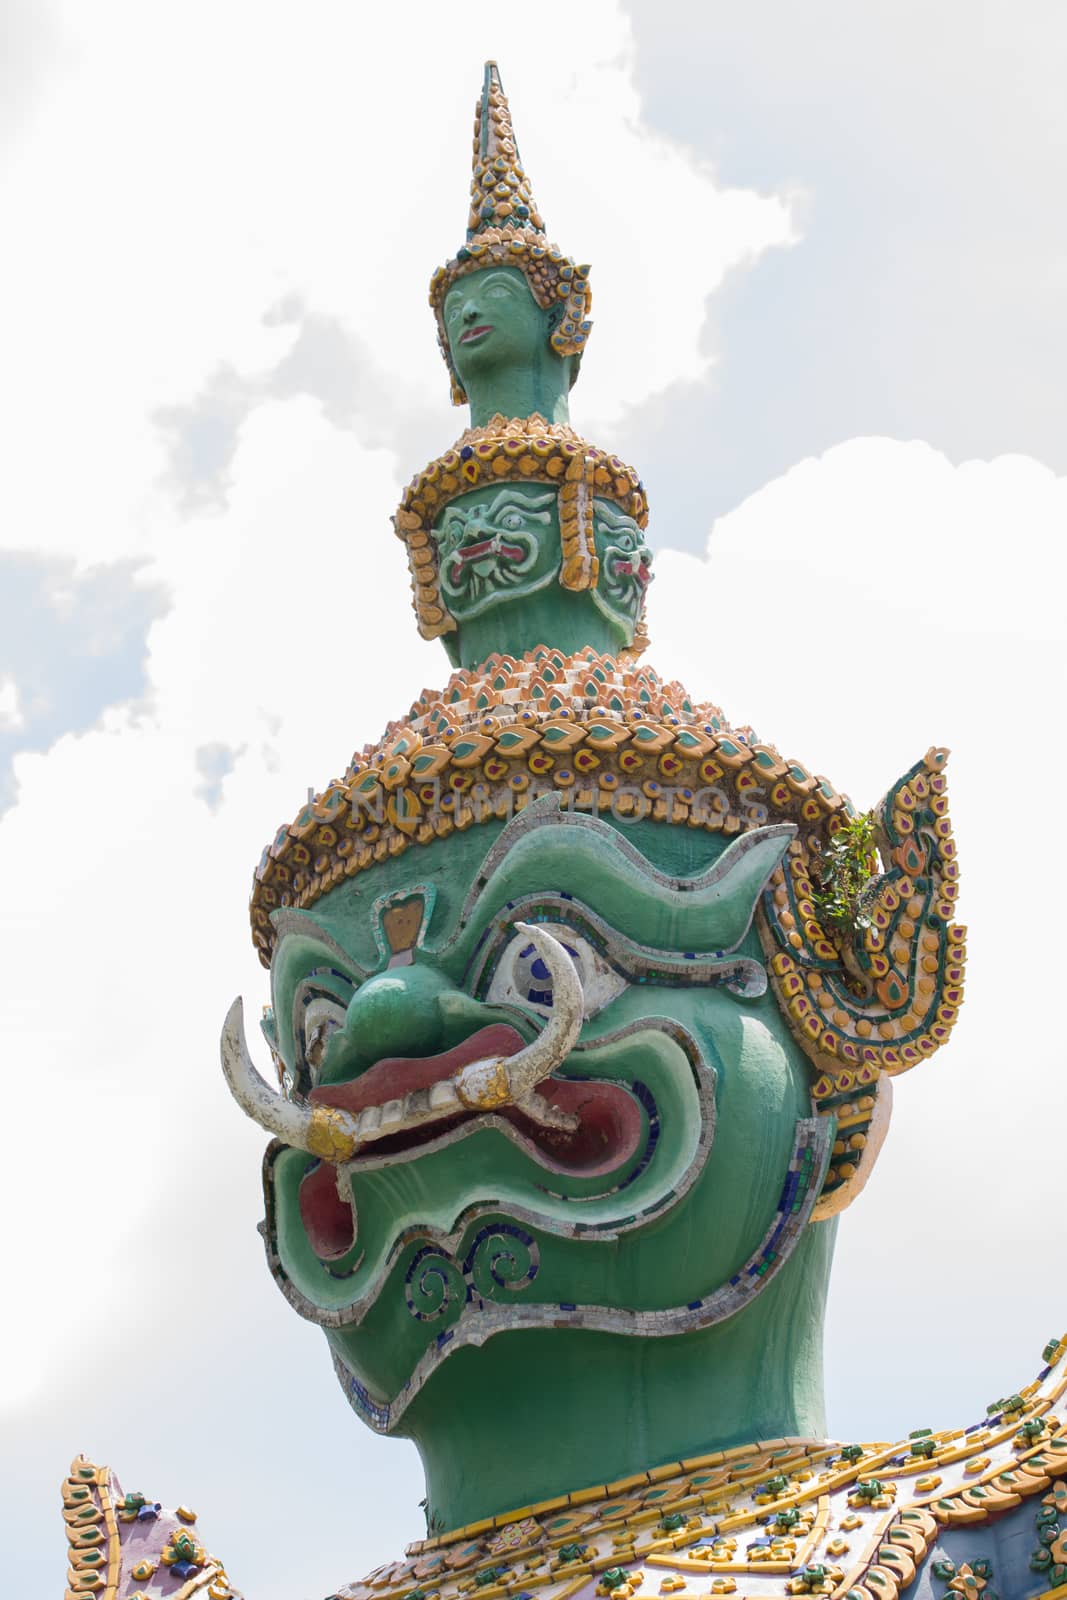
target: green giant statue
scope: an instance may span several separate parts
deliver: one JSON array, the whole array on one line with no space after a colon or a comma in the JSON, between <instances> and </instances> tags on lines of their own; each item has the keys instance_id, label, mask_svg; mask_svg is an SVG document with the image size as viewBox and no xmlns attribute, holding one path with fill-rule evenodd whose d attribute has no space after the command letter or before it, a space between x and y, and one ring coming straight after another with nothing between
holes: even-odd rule
<instances>
[{"instance_id":1,"label":"green giant statue","mask_svg":"<svg viewBox=\"0 0 1067 1600\"><path fill-rule=\"evenodd\" d=\"M522 165L496 67L489 65L478 112L466 243L433 278L430 297L456 404L470 403L472 427L411 481L394 521L408 551L419 630L443 641L456 671L439 694L427 694L276 835L255 873L252 931L272 986L264 1027L276 1081L256 1071L236 1001L222 1032L223 1069L239 1105L273 1136L264 1161L268 1266L293 1309L322 1328L343 1391L363 1423L416 1441L427 1473L427 1529L405 1558L338 1592L362 1600L600 1596L837 1594L1043 1593L1067 1575L1066 1440L1050 1409L1065 1384L1066 1344L1048 1347L1044 1374L965 1435L923 1433L902 1444L842 1446L825 1439L821 1323L838 1217L866 1182L889 1122L891 1077L923 1062L946 1040L962 998L964 931L953 922L957 877L941 749L931 749L863 816L833 786L640 663L650 568L645 491L635 471L572 430L567 402L591 328L589 273L549 244ZM1027 1588L1010 1589L993 1531L1008 1514L1036 1528ZM229 1580L173 1517L156 1538L185 1539L178 1578L226 1597ZM107 1471L82 1462L84 1505L121 1504ZM179 1593L166 1555L136 1581L145 1596Z\"/></svg>"}]
</instances>

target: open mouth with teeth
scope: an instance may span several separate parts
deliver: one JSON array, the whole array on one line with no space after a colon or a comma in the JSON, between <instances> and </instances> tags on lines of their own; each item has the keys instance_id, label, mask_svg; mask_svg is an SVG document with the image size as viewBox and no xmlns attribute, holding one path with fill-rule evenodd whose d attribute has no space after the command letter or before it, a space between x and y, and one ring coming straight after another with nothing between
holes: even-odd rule
<instances>
[{"instance_id":1,"label":"open mouth with teeth","mask_svg":"<svg viewBox=\"0 0 1067 1600\"><path fill-rule=\"evenodd\" d=\"M386 1058L350 1082L312 1089L310 1104L343 1111L377 1132L375 1142L353 1156L349 1166L407 1158L467 1126L484 1125L487 1110L467 1109L449 1090L465 1066L491 1056L505 1061L525 1048L526 1040L510 1025L492 1024L446 1052L428 1058ZM636 1153L644 1130L641 1110L633 1096L618 1084L551 1076L522 1104L502 1104L487 1113L511 1127L539 1162L552 1172L592 1178L618 1169ZM322 1162L301 1181L299 1200L302 1219L314 1251L325 1260L337 1259L353 1248L354 1222L351 1205L339 1194L336 1168ZM431 1123L404 1128L404 1109L412 1096L429 1095L432 1104L435 1089L441 1092L441 1116ZM390 1121L397 1123L397 1132L388 1132Z\"/></svg>"},{"instance_id":2,"label":"open mouth with teeth","mask_svg":"<svg viewBox=\"0 0 1067 1600\"><path fill-rule=\"evenodd\" d=\"M514 922L515 932L536 948L550 979L552 1005L540 1028L494 1020L438 1055L387 1057L344 1081L317 1084L305 1097L277 1092L257 1072L247 1052L241 1000L234 1001L223 1028L221 1054L224 1073L238 1103L280 1142L267 1155L268 1230L280 1249L274 1213L300 1216L300 1234L317 1266L290 1254L282 1275L298 1307L318 1307L326 1279L359 1277L364 1286L336 1312L355 1324L376 1301L389 1270L389 1232L407 1216L430 1205L416 1232L448 1230L469 1214L474 1194L567 1236L640 1227L654 1211L677 1200L704 1165L714 1126L714 1080L686 1030L676 1030L662 1019L625 1022L620 1029L579 1046L585 1011L581 978L568 950L542 923ZM665 1115L680 1136L664 1141L659 1136ZM442 1202L430 1194L441 1177L445 1179ZM434 1183L421 1176L433 1162ZM394 1221L382 1217L383 1201Z\"/></svg>"},{"instance_id":3,"label":"open mouth with teeth","mask_svg":"<svg viewBox=\"0 0 1067 1600\"><path fill-rule=\"evenodd\" d=\"M449 563L449 574L452 584L456 586L460 583L465 565L485 558L522 563L530 553L521 545L494 537L488 537L466 545L451 557Z\"/></svg>"},{"instance_id":4,"label":"open mouth with teeth","mask_svg":"<svg viewBox=\"0 0 1067 1600\"><path fill-rule=\"evenodd\" d=\"M627 558L618 558L613 563L613 572L617 577L626 576L632 577L643 587L647 587L651 580L651 570L643 556L637 561Z\"/></svg>"}]
</instances>

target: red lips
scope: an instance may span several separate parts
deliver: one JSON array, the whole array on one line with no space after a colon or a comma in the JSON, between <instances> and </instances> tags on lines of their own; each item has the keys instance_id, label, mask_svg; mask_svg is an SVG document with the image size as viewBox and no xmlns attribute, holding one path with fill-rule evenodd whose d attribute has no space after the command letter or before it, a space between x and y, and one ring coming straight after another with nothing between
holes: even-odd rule
<instances>
[{"instance_id":1,"label":"red lips","mask_svg":"<svg viewBox=\"0 0 1067 1600\"><path fill-rule=\"evenodd\" d=\"M618 560L615 564L616 572L620 574L636 576L642 586L647 586L651 579L651 571L647 564L642 559L635 571L634 562L627 560Z\"/></svg>"},{"instance_id":2,"label":"red lips","mask_svg":"<svg viewBox=\"0 0 1067 1600\"><path fill-rule=\"evenodd\" d=\"M636 1100L622 1086L597 1080L585 1081L552 1077L541 1083L537 1092L551 1104L578 1117L579 1125L573 1133L545 1128L531 1120L518 1106L508 1106L497 1113L536 1147L540 1161L551 1171L590 1178L612 1171L632 1156L642 1136L642 1115ZM452 1075L467 1063L486 1057L510 1057L526 1044L515 1028L493 1023L447 1051L425 1058L386 1058L350 1082L315 1088L308 1097L312 1104L335 1107L355 1114L369 1105L382 1104ZM335 1260L348 1253L355 1244L355 1220L351 1204L337 1193L337 1168L323 1161L302 1179L299 1194L301 1216L312 1248L322 1260ZM410 1152L461 1125L477 1113L464 1113L380 1140L368 1146L368 1154L378 1159ZM348 1178L342 1178L341 1187L347 1194Z\"/></svg>"},{"instance_id":3,"label":"red lips","mask_svg":"<svg viewBox=\"0 0 1067 1600\"><path fill-rule=\"evenodd\" d=\"M478 559L493 552L493 539L485 539L474 544L466 546L451 558L451 579L454 584L459 582L464 564ZM521 547L505 542L500 542L495 553L501 558L520 562L526 553Z\"/></svg>"},{"instance_id":4,"label":"red lips","mask_svg":"<svg viewBox=\"0 0 1067 1600\"><path fill-rule=\"evenodd\" d=\"M309 1095L311 1104L333 1107L353 1113L403 1096L412 1090L424 1088L452 1075L462 1067L483 1057L510 1057L523 1048L525 1041L513 1026L494 1024L482 1029L450 1050L430 1057L414 1058L393 1057L384 1059L350 1082L314 1088Z\"/></svg>"}]
</instances>

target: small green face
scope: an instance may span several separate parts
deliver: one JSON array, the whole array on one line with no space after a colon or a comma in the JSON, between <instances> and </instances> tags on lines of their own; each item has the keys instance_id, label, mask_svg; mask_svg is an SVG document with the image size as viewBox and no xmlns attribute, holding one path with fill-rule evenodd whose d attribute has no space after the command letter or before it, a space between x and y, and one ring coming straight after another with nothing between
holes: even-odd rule
<instances>
[{"instance_id":1,"label":"small green face","mask_svg":"<svg viewBox=\"0 0 1067 1600\"><path fill-rule=\"evenodd\" d=\"M501 267L470 273L458 281L446 296L443 309L445 326L453 364L465 388L509 368L529 368L541 364L549 350L551 316L536 303L523 274L518 268Z\"/></svg>"},{"instance_id":2,"label":"small green face","mask_svg":"<svg viewBox=\"0 0 1067 1600\"><path fill-rule=\"evenodd\" d=\"M632 631L642 611L651 573L652 554L640 525L608 500L599 499L594 502L594 540L599 563L599 574L595 596L598 607L609 617Z\"/></svg>"},{"instance_id":3,"label":"small green face","mask_svg":"<svg viewBox=\"0 0 1067 1600\"><path fill-rule=\"evenodd\" d=\"M270 1260L291 1304L326 1328L339 1374L356 1410L381 1432L395 1429L412 1398L453 1351L509 1328L579 1326L632 1333L634 1312L647 1314L660 1332L683 1332L733 1314L789 1256L817 1193L826 1153L810 1121L807 1069L770 996L751 919L761 888L783 852L789 830L760 829L724 849L722 838L652 823L628 826L562 813L548 796L506 825L491 821L358 874L305 913L283 913L272 970L274 1025L291 1095L354 1112L381 1105L383 1120L412 1092L433 1091L470 1060L508 1059L544 1030L553 1013L552 982L520 922L542 924L565 946L582 982L583 1022L579 1043L537 1087L541 1100L571 1119L562 1131L530 1103L443 1114L433 1125L375 1140L340 1168L282 1148L267 1162L267 1207Z\"/></svg>"},{"instance_id":4,"label":"small green face","mask_svg":"<svg viewBox=\"0 0 1067 1600\"><path fill-rule=\"evenodd\" d=\"M503 482L497 486L476 489L449 502L435 527L442 598L460 627L458 658L466 665L478 664L494 649L518 655L572 629L574 647L583 644L609 652L631 643L650 574L651 555L638 524L603 497L594 500L594 537L601 568L596 590L572 593L557 586L562 554L557 490L544 484Z\"/></svg>"},{"instance_id":5,"label":"small green face","mask_svg":"<svg viewBox=\"0 0 1067 1600\"><path fill-rule=\"evenodd\" d=\"M476 491L452 502L442 515L437 532L441 590L450 611L460 624L498 603L513 601L529 595L551 582L560 568L561 550L556 490L528 484L505 484L493 490Z\"/></svg>"}]
</instances>

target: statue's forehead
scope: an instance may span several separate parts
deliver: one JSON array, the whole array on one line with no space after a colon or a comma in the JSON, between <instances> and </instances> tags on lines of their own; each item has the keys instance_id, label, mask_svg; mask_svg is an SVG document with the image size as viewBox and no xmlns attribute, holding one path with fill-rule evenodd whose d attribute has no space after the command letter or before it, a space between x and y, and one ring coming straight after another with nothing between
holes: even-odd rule
<instances>
[{"instance_id":1,"label":"statue's forehead","mask_svg":"<svg viewBox=\"0 0 1067 1600\"><path fill-rule=\"evenodd\" d=\"M549 510L558 522L558 490L554 487L546 487L540 483L524 483L504 482L499 486L482 486L453 497L439 516L443 525L453 513L463 515L475 508L501 509L511 504L519 509ZM602 496L594 496L593 504L598 524L608 531L633 531L643 542L646 536L637 520L623 511L612 501Z\"/></svg>"},{"instance_id":2,"label":"statue's forehead","mask_svg":"<svg viewBox=\"0 0 1067 1600\"><path fill-rule=\"evenodd\" d=\"M426 845L413 845L399 855L365 869L331 890L306 914L308 920L349 953L359 965L370 970L379 964L380 954L376 930L383 905L422 884L432 884L435 892L430 921L434 943L448 936L456 922L481 863L505 825L494 819Z\"/></svg>"},{"instance_id":3,"label":"statue's forehead","mask_svg":"<svg viewBox=\"0 0 1067 1600\"><path fill-rule=\"evenodd\" d=\"M462 299L473 289L483 289L499 281L513 287L525 289L531 300L534 298L522 270L516 267L496 265L469 272L454 283L445 295L444 304L446 308L458 299Z\"/></svg>"},{"instance_id":4,"label":"statue's forehead","mask_svg":"<svg viewBox=\"0 0 1067 1600\"><path fill-rule=\"evenodd\" d=\"M523 511L531 510L539 512L548 511L558 522L558 490L539 483L503 483L499 486L481 486L451 499L441 515L440 522L445 523L450 517L463 516L473 509L484 508L490 511L498 511L510 506Z\"/></svg>"},{"instance_id":5,"label":"statue's forehead","mask_svg":"<svg viewBox=\"0 0 1067 1600\"><path fill-rule=\"evenodd\" d=\"M307 911L299 913L299 922L312 936L316 929L367 972L377 969L382 959L381 914L408 894L429 890L420 940L439 950L451 938L465 913L478 909L478 895L510 858L525 857L521 886L526 893L534 887L549 892L573 889L576 885L557 881L561 873L554 863L538 878L536 862L566 860L575 871L581 854L581 887L590 894L601 870L607 876L595 849L585 850L587 830L566 823L542 824L536 830L537 851L531 853L523 830L512 825L513 836L500 842L501 856L495 848L506 824L494 818L425 845L413 845L399 855L361 871L332 890ZM702 872L718 858L728 841L717 835L666 827L651 821L637 821L616 829L621 844L637 852L650 869L686 877Z\"/></svg>"}]
</instances>

